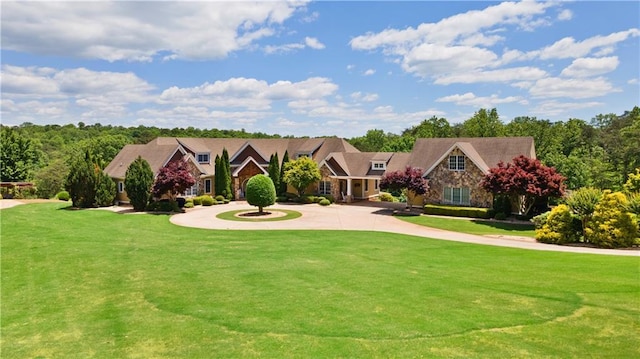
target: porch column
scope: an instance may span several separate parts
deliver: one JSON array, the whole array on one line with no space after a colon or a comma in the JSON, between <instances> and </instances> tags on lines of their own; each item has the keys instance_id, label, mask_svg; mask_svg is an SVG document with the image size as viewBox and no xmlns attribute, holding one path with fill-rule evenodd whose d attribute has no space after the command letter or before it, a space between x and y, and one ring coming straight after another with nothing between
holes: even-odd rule
<instances>
[{"instance_id":1,"label":"porch column","mask_svg":"<svg viewBox=\"0 0 640 359\"><path fill-rule=\"evenodd\" d=\"M347 197L346 202L349 203L351 202L352 192L352 182L351 178L348 178L347 181Z\"/></svg>"}]
</instances>

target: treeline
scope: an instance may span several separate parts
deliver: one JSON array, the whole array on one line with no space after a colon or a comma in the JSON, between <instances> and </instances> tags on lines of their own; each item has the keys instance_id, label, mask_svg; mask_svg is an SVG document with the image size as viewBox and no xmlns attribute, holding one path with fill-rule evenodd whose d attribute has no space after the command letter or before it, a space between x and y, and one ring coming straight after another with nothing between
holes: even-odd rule
<instances>
[{"instance_id":1,"label":"treeline","mask_svg":"<svg viewBox=\"0 0 640 359\"><path fill-rule=\"evenodd\" d=\"M636 107L620 115L614 114L598 115L589 121L578 119L556 122L529 117L517 117L507 123L501 122L496 109L480 109L470 118L462 123L450 124L447 119L433 117L403 131L399 134L389 133L377 129L368 131L364 136L347 139L359 150L367 152L410 152L416 138L528 136L534 136L537 156L546 166L553 166L566 177L568 188L594 187L604 189L619 189L633 170L640 166L640 107ZM27 123L13 127L1 126L2 154L2 181L35 181L41 196L53 195L60 189L68 170L68 164L89 150L95 161L104 168L125 144L144 144L158 137L259 138L283 138L277 134L251 133L241 130L198 129L192 127L171 129L143 126L129 127L95 124L89 126L81 122L76 125L38 125Z\"/></svg>"},{"instance_id":2,"label":"treeline","mask_svg":"<svg viewBox=\"0 0 640 359\"><path fill-rule=\"evenodd\" d=\"M588 187L619 190L636 167L640 167L640 107L636 107L619 115L614 114L598 115L588 122L580 119L571 119L567 121L553 122L532 117L517 117L508 123L501 123L496 109L481 109L465 122L451 125L445 118L433 117L405 130L400 134L386 133L382 130L370 130L363 136L350 139L349 142L361 151L372 152L410 152L416 138L530 136L534 137L537 156L543 164L554 167L567 178L566 183L569 189Z\"/></svg>"}]
</instances>

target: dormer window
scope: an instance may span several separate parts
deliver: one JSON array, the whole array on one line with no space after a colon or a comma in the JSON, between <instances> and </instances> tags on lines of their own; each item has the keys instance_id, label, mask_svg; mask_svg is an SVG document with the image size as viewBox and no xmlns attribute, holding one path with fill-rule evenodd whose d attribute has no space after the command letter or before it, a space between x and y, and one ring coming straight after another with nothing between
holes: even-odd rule
<instances>
[{"instance_id":1,"label":"dormer window","mask_svg":"<svg viewBox=\"0 0 640 359\"><path fill-rule=\"evenodd\" d=\"M384 162L372 162L372 170L385 170L386 168L386 163Z\"/></svg>"},{"instance_id":2,"label":"dormer window","mask_svg":"<svg viewBox=\"0 0 640 359\"><path fill-rule=\"evenodd\" d=\"M310 153L299 153L296 155L296 159L298 159L304 157L312 157L312 154Z\"/></svg>"},{"instance_id":3,"label":"dormer window","mask_svg":"<svg viewBox=\"0 0 640 359\"><path fill-rule=\"evenodd\" d=\"M465 156L461 155L451 155L453 156L449 156L449 170L456 171L464 171L465 169Z\"/></svg>"},{"instance_id":4,"label":"dormer window","mask_svg":"<svg viewBox=\"0 0 640 359\"><path fill-rule=\"evenodd\" d=\"M210 163L210 154L208 153L198 153L197 155L197 159L198 163L202 164L206 164Z\"/></svg>"}]
</instances>

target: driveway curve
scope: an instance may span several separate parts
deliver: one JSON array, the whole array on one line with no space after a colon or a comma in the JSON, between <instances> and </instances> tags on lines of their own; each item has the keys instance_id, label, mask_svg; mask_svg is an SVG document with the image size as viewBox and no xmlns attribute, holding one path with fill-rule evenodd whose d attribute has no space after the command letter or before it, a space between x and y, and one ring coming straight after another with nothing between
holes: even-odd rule
<instances>
[{"instance_id":1,"label":"driveway curve","mask_svg":"<svg viewBox=\"0 0 640 359\"><path fill-rule=\"evenodd\" d=\"M551 245L536 242L531 239L517 239L502 237L498 238L468 234L431 228L406 222L394 217L392 208L385 208L369 206L335 204L325 207L314 204L301 205L297 204L277 204L268 208L293 210L303 213L301 217L295 219L282 221L268 221L256 222L223 220L216 217L220 213L235 210L256 209L245 202L232 202L226 205L193 208L184 213L171 216L171 223L181 226L209 229L250 230L340 230L373 231L396 233L436 239L447 240L469 243L535 250L595 254L631 256L640 256L640 251L634 250L619 250Z\"/></svg>"}]
</instances>

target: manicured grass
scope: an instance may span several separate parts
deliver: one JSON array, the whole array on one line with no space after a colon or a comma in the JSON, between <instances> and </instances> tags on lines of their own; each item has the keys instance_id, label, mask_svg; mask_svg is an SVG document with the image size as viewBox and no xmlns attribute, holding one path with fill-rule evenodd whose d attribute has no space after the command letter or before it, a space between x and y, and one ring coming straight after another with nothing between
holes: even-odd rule
<instances>
[{"instance_id":1,"label":"manicured grass","mask_svg":"<svg viewBox=\"0 0 640 359\"><path fill-rule=\"evenodd\" d=\"M220 213L215 217L225 220L238 221L260 222L288 220L298 218L303 214L299 212L291 210L277 209L264 209L265 212L282 212L287 214L285 216L268 218L252 217L236 217L236 214L253 210L247 209L240 209L242 210L237 210Z\"/></svg>"},{"instance_id":2,"label":"manicured grass","mask_svg":"<svg viewBox=\"0 0 640 359\"><path fill-rule=\"evenodd\" d=\"M533 251L441 241L379 232L314 231L239 231L190 229L171 225L166 215L120 214L96 210L66 210L59 204L34 204L1 210L1 337L2 357L101 358L141 357L204 358L399 357L493 358L584 357L632 358L640 356L637 338L640 327L639 258Z\"/></svg>"},{"instance_id":3,"label":"manicured grass","mask_svg":"<svg viewBox=\"0 0 640 359\"><path fill-rule=\"evenodd\" d=\"M447 218L425 215L418 216L399 216L397 217L408 222L429 227L477 235L505 235L529 237L534 238L535 232L533 224L527 224L511 223L474 219L471 220L467 219Z\"/></svg>"}]
</instances>

